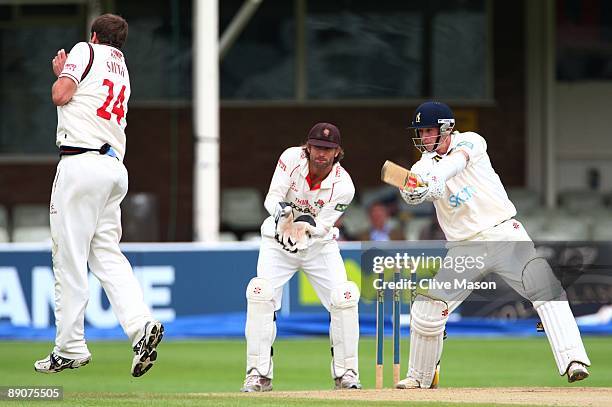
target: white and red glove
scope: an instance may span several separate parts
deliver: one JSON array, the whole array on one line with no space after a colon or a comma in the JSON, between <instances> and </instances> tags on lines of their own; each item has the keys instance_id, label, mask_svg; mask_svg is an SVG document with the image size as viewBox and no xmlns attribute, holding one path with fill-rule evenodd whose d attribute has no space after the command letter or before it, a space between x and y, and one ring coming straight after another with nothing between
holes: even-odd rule
<instances>
[{"instance_id":1,"label":"white and red glove","mask_svg":"<svg viewBox=\"0 0 612 407\"><path fill-rule=\"evenodd\" d=\"M443 196L445 188L445 181L435 175L429 174L423 177L417 175L418 179L418 184L422 183L427 185L419 187L406 189L400 189L400 193L405 202L411 205L417 205L425 201L433 201L439 199Z\"/></svg>"}]
</instances>

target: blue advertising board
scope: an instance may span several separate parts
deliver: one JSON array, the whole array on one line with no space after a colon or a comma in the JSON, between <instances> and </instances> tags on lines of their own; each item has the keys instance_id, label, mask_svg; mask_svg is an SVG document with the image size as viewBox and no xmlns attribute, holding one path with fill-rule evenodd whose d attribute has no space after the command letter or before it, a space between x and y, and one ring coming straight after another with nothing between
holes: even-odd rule
<instances>
[{"instance_id":1,"label":"blue advertising board","mask_svg":"<svg viewBox=\"0 0 612 407\"><path fill-rule=\"evenodd\" d=\"M246 306L245 289L250 279L255 276L259 246L257 242L235 242L211 244L191 243L123 244L122 249L132 265L143 291L145 301L152 310L154 317L165 323L170 337L243 336ZM0 244L0 339L52 339L54 334L54 282L49 245L13 244ZM508 294L507 298L492 307L489 301L486 308L479 300L467 301L450 317L449 330L466 328L464 332L486 334L534 334L533 309L525 306L512 290L494 293L498 300ZM314 290L302 272L298 272L284 289L278 327L279 336L296 335L327 334L329 317L316 296ZM361 333L365 335L374 333L375 294L372 282L377 276L372 272L367 246L357 242L341 242L340 246L348 277L359 285L362 292L360 306ZM98 280L89 274L89 300L85 316L88 338L122 338L123 334ZM591 314L578 319L589 325L581 328L595 334L609 333L612 329L610 321L599 319L598 315L609 315L601 311L610 298L606 297L592 302L596 303L576 314ZM403 329L408 329L407 301L404 295L402 322ZM502 319L507 315L513 315L512 319L526 319L510 324ZM601 289L603 280L599 277L594 283ZM467 317L479 316L479 320L471 320ZM604 274L609 275L607 265ZM387 306L387 317L391 307Z\"/></svg>"},{"instance_id":2,"label":"blue advertising board","mask_svg":"<svg viewBox=\"0 0 612 407\"><path fill-rule=\"evenodd\" d=\"M183 317L229 313L244 313L246 309L245 289L250 279L255 276L259 247L257 243L242 242L236 243L202 244L195 243L173 244L125 244L121 247L131 264L143 290L145 300L159 320L167 322ZM7 244L0 246L0 323L7 322L14 326L45 328L53 326L54 282L50 246ZM293 312L319 312L324 311L317 298L310 294L314 292L305 278L293 278L285 291L282 314L286 316ZM94 327L109 328L118 326L107 299L97 279L90 272L89 279L90 297L86 313L86 323ZM348 260L354 277L359 278L359 245L353 244L343 250L343 255Z\"/></svg>"}]
</instances>

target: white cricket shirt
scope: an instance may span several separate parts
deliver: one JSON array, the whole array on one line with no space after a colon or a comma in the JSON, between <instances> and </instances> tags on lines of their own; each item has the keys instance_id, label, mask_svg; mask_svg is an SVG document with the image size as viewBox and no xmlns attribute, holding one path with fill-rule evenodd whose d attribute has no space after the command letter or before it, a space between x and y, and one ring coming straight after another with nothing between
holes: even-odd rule
<instances>
[{"instance_id":1,"label":"white cricket shirt","mask_svg":"<svg viewBox=\"0 0 612 407\"><path fill-rule=\"evenodd\" d=\"M68 56L63 70L59 76L69 78L77 84L76 92L70 101L63 106L57 106L58 120L56 142L57 146L69 146L89 148L99 148L106 143L111 145L120 159L124 158L126 141L125 132L128 101L131 93L129 76L123 53L116 48L106 45L80 42L73 47ZM93 51L93 61L91 56L90 46Z\"/></svg>"},{"instance_id":2,"label":"white cricket shirt","mask_svg":"<svg viewBox=\"0 0 612 407\"><path fill-rule=\"evenodd\" d=\"M455 131L451 136L451 141L447 155L461 150L467 153L470 158L465 169L455 176L447 180L444 196L434 202L438 221L448 241L467 240L479 233L515 216L516 209L508 197L499 177L494 170L486 151L487 145L483 137L473 132L460 133ZM422 176L428 174L442 157L434 152L427 152L422 155L421 159L412 166L412 170Z\"/></svg>"},{"instance_id":3,"label":"white cricket shirt","mask_svg":"<svg viewBox=\"0 0 612 407\"><path fill-rule=\"evenodd\" d=\"M267 194L264 203L266 210L272 215L278 202L289 202L293 209L295 218L303 214L308 214L315 218L317 229L313 237L328 240L337 237L337 229L332 227L352 201L355 191L351 177L339 163L334 164L329 175L320 183L320 187L315 186L311 189L307 180L309 172L308 160L301 147L291 147L284 151L279 159ZM261 230L263 236L274 237L275 231L274 217L270 216L263 222Z\"/></svg>"}]
</instances>

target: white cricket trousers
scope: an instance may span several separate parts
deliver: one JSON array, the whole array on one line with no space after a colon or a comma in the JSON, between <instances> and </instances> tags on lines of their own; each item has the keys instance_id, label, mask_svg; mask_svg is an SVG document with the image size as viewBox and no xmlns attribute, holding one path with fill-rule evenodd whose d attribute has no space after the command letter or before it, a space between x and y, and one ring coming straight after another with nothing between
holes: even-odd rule
<instances>
[{"instance_id":1,"label":"white cricket trousers","mask_svg":"<svg viewBox=\"0 0 612 407\"><path fill-rule=\"evenodd\" d=\"M280 310L283 287L299 269L302 269L315 291L322 304L329 313L331 301L331 291L339 285L347 281L346 271L336 240L314 242L312 246L302 252L290 253L282 249L281 245L272 238L262 237L257 267L257 276L267 279L271 283L275 290L273 299L276 310Z\"/></svg>"},{"instance_id":2,"label":"white cricket trousers","mask_svg":"<svg viewBox=\"0 0 612 407\"><path fill-rule=\"evenodd\" d=\"M123 329L133 343L137 340L136 336L148 320L152 319L150 310L144 302L142 291L125 256L120 252L121 224L120 204L128 190L128 177L126 167L117 159L94 151L81 154L62 157L58 165L51 195L50 222L52 241L52 258L55 281L55 302L56 338L54 352L60 356L73 359L91 356L84 337L84 317L89 295L87 265L100 282Z\"/></svg>"},{"instance_id":3,"label":"white cricket trousers","mask_svg":"<svg viewBox=\"0 0 612 407\"><path fill-rule=\"evenodd\" d=\"M435 277L441 281L451 281L455 278L464 278L468 281L478 281L489 273L496 273L512 288L523 297L531 301L544 326L560 375L565 374L571 362L576 361L590 366L590 361L587 355L574 317L561 284L546 261L539 258L531 239L519 221L512 219L482 232L468 242L457 242L449 249L447 256L455 259L481 256L485 257L484 268L460 274L456 270L442 268ZM446 290L430 290L431 297L445 299L450 314L468 297L472 290L468 289Z\"/></svg>"}]
</instances>

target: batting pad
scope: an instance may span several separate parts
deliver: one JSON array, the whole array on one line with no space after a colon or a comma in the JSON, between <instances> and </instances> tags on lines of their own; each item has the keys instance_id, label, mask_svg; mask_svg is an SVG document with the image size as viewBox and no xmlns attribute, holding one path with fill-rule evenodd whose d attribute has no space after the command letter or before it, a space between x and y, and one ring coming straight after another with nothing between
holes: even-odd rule
<instances>
[{"instance_id":1,"label":"batting pad","mask_svg":"<svg viewBox=\"0 0 612 407\"><path fill-rule=\"evenodd\" d=\"M448 308L445 302L429 298L418 294L411 308L410 343L410 347L408 377L415 379L419 383L421 388L431 388L434 379L436 367L442 353L443 341L443 335L448 313Z\"/></svg>"},{"instance_id":2,"label":"batting pad","mask_svg":"<svg viewBox=\"0 0 612 407\"><path fill-rule=\"evenodd\" d=\"M272 347L276 334L276 327L274 313L275 308L272 300L274 292L273 287L269 281L263 278L255 277L249 283L246 290L247 306L247 311L245 331L245 335L247 343L247 375L252 374L258 374L269 378L273 377ZM256 369L256 373L252 372Z\"/></svg>"},{"instance_id":3,"label":"batting pad","mask_svg":"<svg viewBox=\"0 0 612 407\"><path fill-rule=\"evenodd\" d=\"M542 322L552 350L560 375L566 374L570 364L575 361L590 366L590 362L581 339L580 333L568 302L566 301L535 301L533 305L539 316Z\"/></svg>"},{"instance_id":4,"label":"batting pad","mask_svg":"<svg viewBox=\"0 0 612 407\"><path fill-rule=\"evenodd\" d=\"M333 378L337 378L342 377L349 369L358 374L358 350L359 334L358 305L360 294L357 286L353 281L348 281L334 288L331 294L330 319L330 336L332 351L332 357L331 370Z\"/></svg>"}]
</instances>

